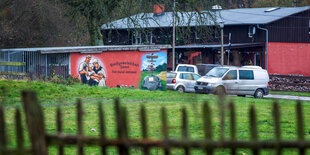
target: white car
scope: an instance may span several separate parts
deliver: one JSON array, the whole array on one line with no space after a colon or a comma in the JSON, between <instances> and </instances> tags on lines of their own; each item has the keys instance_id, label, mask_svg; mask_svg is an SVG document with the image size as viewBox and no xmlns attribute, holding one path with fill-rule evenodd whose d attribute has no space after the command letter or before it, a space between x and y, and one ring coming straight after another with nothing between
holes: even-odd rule
<instances>
[{"instance_id":1,"label":"white car","mask_svg":"<svg viewBox=\"0 0 310 155\"><path fill-rule=\"evenodd\" d=\"M189 72L168 72L167 75L167 89L176 90L177 90L182 93L185 92L195 92L194 87L196 83L196 79L197 81L201 76L197 74Z\"/></svg>"}]
</instances>

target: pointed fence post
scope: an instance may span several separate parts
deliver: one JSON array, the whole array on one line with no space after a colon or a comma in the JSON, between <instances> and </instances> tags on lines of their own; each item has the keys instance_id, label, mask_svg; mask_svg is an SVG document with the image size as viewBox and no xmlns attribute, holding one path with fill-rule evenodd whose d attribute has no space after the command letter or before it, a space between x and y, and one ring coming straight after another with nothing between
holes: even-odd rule
<instances>
[{"instance_id":1,"label":"pointed fence post","mask_svg":"<svg viewBox=\"0 0 310 155\"><path fill-rule=\"evenodd\" d=\"M257 126L256 111L254 105L251 105L250 110L249 116L250 118L250 127L251 141L254 142L258 142L258 135ZM260 154L259 150L257 148L253 148L252 150L252 154L255 155L256 155Z\"/></svg>"},{"instance_id":2,"label":"pointed fence post","mask_svg":"<svg viewBox=\"0 0 310 155\"><path fill-rule=\"evenodd\" d=\"M105 147L104 143L106 139L105 132L106 132L105 125L104 113L102 108L102 104L101 101L98 105L99 113L99 121L100 133L101 149L101 153L102 155L106 155L107 154L106 149L106 145Z\"/></svg>"},{"instance_id":3,"label":"pointed fence post","mask_svg":"<svg viewBox=\"0 0 310 155\"><path fill-rule=\"evenodd\" d=\"M24 151L24 138L23 131L22 122L20 109L16 108L15 118L16 128L16 139L18 151L17 155L18 154L22 155L24 154L23 149Z\"/></svg>"},{"instance_id":4,"label":"pointed fence post","mask_svg":"<svg viewBox=\"0 0 310 155\"><path fill-rule=\"evenodd\" d=\"M5 120L4 107L6 96L6 90L3 86L2 89L2 95L3 95L1 99L0 108L0 154L6 154L6 144L7 146L6 133L5 131L6 127Z\"/></svg>"},{"instance_id":5,"label":"pointed fence post","mask_svg":"<svg viewBox=\"0 0 310 155\"><path fill-rule=\"evenodd\" d=\"M45 138L46 134L45 135L44 116L41 107L38 102L36 92L32 91L23 91L22 93L24 112L25 112L27 128L28 128L29 136L32 146L32 151L33 155L47 155L47 147Z\"/></svg>"},{"instance_id":6,"label":"pointed fence post","mask_svg":"<svg viewBox=\"0 0 310 155\"><path fill-rule=\"evenodd\" d=\"M235 111L235 107L233 102L231 102L229 103L230 115L230 129L231 137L231 141L236 141L236 118ZM237 153L235 148L232 148L231 151L231 155L236 155Z\"/></svg>"},{"instance_id":7,"label":"pointed fence post","mask_svg":"<svg viewBox=\"0 0 310 155\"><path fill-rule=\"evenodd\" d=\"M61 135L63 131L63 127L62 114L61 110L60 105L58 105L57 110L56 118L57 130L57 134L60 136ZM62 141L60 141L58 145L58 155L64 155L64 147Z\"/></svg>"},{"instance_id":8,"label":"pointed fence post","mask_svg":"<svg viewBox=\"0 0 310 155\"><path fill-rule=\"evenodd\" d=\"M145 106L143 105L141 105L140 110L140 115L141 129L143 140L146 140L148 138L147 129L148 129L147 126L147 122L146 113ZM144 155L148 155L150 154L149 149L149 148L144 146L143 149L143 153Z\"/></svg>"},{"instance_id":9,"label":"pointed fence post","mask_svg":"<svg viewBox=\"0 0 310 155\"><path fill-rule=\"evenodd\" d=\"M5 128L6 130L5 121L4 108L0 102L0 154L4 154L2 155L6 154L6 143L7 145L6 135Z\"/></svg>"},{"instance_id":10,"label":"pointed fence post","mask_svg":"<svg viewBox=\"0 0 310 155\"><path fill-rule=\"evenodd\" d=\"M272 112L275 125L275 129L274 129L276 141L277 141L276 146L277 150L276 151L276 155L280 155L282 154L282 150L280 146L281 136L280 118L280 110L278 102L274 102L273 106L273 110Z\"/></svg>"},{"instance_id":11,"label":"pointed fence post","mask_svg":"<svg viewBox=\"0 0 310 155\"><path fill-rule=\"evenodd\" d=\"M213 136L212 127L212 122L211 113L211 109L208 103L209 102L204 102L202 111L203 113L203 121L204 131L205 139L208 141L212 141L212 134ZM209 155L213 155L213 151L212 147L208 146L206 148L206 154Z\"/></svg>"},{"instance_id":12,"label":"pointed fence post","mask_svg":"<svg viewBox=\"0 0 310 155\"><path fill-rule=\"evenodd\" d=\"M297 101L296 110L297 126L298 141L300 144L304 143L305 138L304 135L305 131L304 130L304 121L303 114L302 105L300 101ZM305 148L301 146L299 146L299 155L303 155L306 154Z\"/></svg>"}]
</instances>

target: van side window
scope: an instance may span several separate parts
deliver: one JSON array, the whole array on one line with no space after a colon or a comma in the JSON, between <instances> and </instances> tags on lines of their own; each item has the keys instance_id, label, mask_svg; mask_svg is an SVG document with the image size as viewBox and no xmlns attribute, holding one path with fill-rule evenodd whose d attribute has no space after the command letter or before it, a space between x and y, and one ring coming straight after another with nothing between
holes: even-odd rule
<instances>
[{"instance_id":1,"label":"van side window","mask_svg":"<svg viewBox=\"0 0 310 155\"><path fill-rule=\"evenodd\" d=\"M223 79L224 80L237 80L237 71L236 70L232 70L228 72Z\"/></svg>"},{"instance_id":2,"label":"van side window","mask_svg":"<svg viewBox=\"0 0 310 155\"><path fill-rule=\"evenodd\" d=\"M192 67L183 66L179 66L178 71L190 72L194 72L194 68Z\"/></svg>"},{"instance_id":3,"label":"van side window","mask_svg":"<svg viewBox=\"0 0 310 155\"><path fill-rule=\"evenodd\" d=\"M239 70L239 79L242 80L254 80L254 75L252 70Z\"/></svg>"}]
</instances>

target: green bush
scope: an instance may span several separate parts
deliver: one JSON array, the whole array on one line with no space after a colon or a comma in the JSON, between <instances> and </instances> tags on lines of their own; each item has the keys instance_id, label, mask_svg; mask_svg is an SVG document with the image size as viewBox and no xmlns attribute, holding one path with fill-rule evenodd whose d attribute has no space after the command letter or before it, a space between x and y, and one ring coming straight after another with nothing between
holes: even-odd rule
<instances>
[{"instance_id":1,"label":"green bush","mask_svg":"<svg viewBox=\"0 0 310 155\"><path fill-rule=\"evenodd\" d=\"M51 77L49 81L57 84L67 84L67 82L65 78L63 76L59 75L55 75Z\"/></svg>"},{"instance_id":2,"label":"green bush","mask_svg":"<svg viewBox=\"0 0 310 155\"><path fill-rule=\"evenodd\" d=\"M78 78L74 77L73 77L70 75L68 75L66 81L68 86L69 85L73 85L81 82L80 81Z\"/></svg>"},{"instance_id":3,"label":"green bush","mask_svg":"<svg viewBox=\"0 0 310 155\"><path fill-rule=\"evenodd\" d=\"M68 75L65 79L63 76L59 75L56 75L52 76L49 80L49 81L57 84L72 85L79 83L80 83L80 80L78 78L74 77L73 77L70 75Z\"/></svg>"}]
</instances>

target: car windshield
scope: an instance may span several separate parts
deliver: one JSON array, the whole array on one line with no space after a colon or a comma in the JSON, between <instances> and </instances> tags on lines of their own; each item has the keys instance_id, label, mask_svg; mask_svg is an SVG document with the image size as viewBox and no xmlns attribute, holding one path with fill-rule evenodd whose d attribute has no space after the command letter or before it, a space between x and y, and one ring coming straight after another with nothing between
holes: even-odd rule
<instances>
[{"instance_id":1,"label":"car windshield","mask_svg":"<svg viewBox=\"0 0 310 155\"><path fill-rule=\"evenodd\" d=\"M229 70L225 68L214 68L210 70L206 75L206 76L213 77L221 77Z\"/></svg>"}]
</instances>

